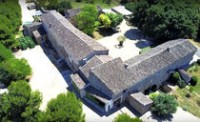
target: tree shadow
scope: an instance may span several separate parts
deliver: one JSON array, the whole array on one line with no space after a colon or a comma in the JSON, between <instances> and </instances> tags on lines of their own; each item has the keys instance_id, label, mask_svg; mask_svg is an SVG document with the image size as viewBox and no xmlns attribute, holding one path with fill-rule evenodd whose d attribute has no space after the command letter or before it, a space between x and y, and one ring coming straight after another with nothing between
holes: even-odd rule
<instances>
[{"instance_id":1,"label":"tree shadow","mask_svg":"<svg viewBox=\"0 0 200 122\"><path fill-rule=\"evenodd\" d=\"M131 40L139 40L144 39L143 33L138 29L131 29L127 31L126 31L124 35L125 35L125 37Z\"/></svg>"},{"instance_id":2,"label":"tree shadow","mask_svg":"<svg viewBox=\"0 0 200 122\"><path fill-rule=\"evenodd\" d=\"M153 47L153 43L150 41L144 40L146 41L139 41L136 43L136 47L141 48L141 49L146 47L150 47L148 46Z\"/></svg>"},{"instance_id":3,"label":"tree shadow","mask_svg":"<svg viewBox=\"0 0 200 122\"><path fill-rule=\"evenodd\" d=\"M102 36L107 37L105 36L110 36L118 32L118 31L115 30L110 28L106 29L105 28L101 28L99 29L98 30L98 31Z\"/></svg>"},{"instance_id":4,"label":"tree shadow","mask_svg":"<svg viewBox=\"0 0 200 122\"><path fill-rule=\"evenodd\" d=\"M160 122L165 121L170 121L171 122L173 118L172 114L170 114L166 116L158 116L154 113L151 112L151 114L150 118L154 119Z\"/></svg>"}]
</instances>

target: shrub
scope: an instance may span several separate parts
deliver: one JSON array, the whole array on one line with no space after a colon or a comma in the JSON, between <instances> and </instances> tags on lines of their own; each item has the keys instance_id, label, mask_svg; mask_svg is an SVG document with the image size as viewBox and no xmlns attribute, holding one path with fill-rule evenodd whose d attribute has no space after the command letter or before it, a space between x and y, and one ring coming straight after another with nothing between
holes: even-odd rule
<instances>
[{"instance_id":1,"label":"shrub","mask_svg":"<svg viewBox=\"0 0 200 122\"><path fill-rule=\"evenodd\" d=\"M178 104L174 96L169 95L165 94L160 94L153 100L154 102L152 108L151 107L152 113L153 111L156 115L161 116L166 116L172 113L175 113L177 109Z\"/></svg>"},{"instance_id":2,"label":"shrub","mask_svg":"<svg viewBox=\"0 0 200 122\"><path fill-rule=\"evenodd\" d=\"M191 94L188 93L184 96L187 98L191 98Z\"/></svg>"},{"instance_id":3,"label":"shrub","mask_svg":"<svg viewBox=\"0 0 200 122\"><path fill-rule=\"evenodd\" d=\"M190 83L192 86L196 86L197 82L198 82L198 80L197 76L192 76Z\"/></svg>"},{"instance_id":4,"label":"shrub","mask_svg":"<svg viewBox=\"0 0 200 122\"><path fill-rule=\"evenodd\" d=\"M0 62L11 58L15 58L14 57L11 51L1 44L0 45Z\"/></svg>"},{"instance_id":5,"label":"shrub","mask_svg":"<svg viewBox=\"0 0 200 122\"><path fill-rule=\"evenodd\" d=\"M198 100L196 101L198 106L200 107L200 100Z\"/></svg>"},{"instance_id":6,"label":"shrub","mask_svg":"<svg viewBox=\"0 0 200 122\"><path fill-rule=\"evenodd\" d=\"M184 80L180 80L182 79L178 80L178 84L179 88L185 88L186 86L186 82L185 84Z\"/></svg>"},{"instance_id":7,"label":"shrub","mask_svg":"<svg viewBox=\"0 0 200 122\"><path fill-rule=\"evenodd\" d=\"M172 77L173 75L173 80L176 81L178 81L180 78L180 74L177 72L173 73Z\"/></svg>"},{"instance_id":8,"label":"shrub","mask_svg":"<svg viewBox=\"0 0 200 122\"><path fill-rule=\"evenodd\" d=\"M189 72L194 72L198 71L198 65L199 64L195 63L191 65L188 69Z\"/></svg>"},{"instance_id":9,"label":"shrub","mask_svg":"<svg viewBox=\"0 0 200 122\"><path fill-rule=\"evenodd\" d=\"M197 62L198 65L200 65L200 59L198 59Z\"/></svg>"},{"instance_id":10,"label":"shrub","mask_svg":"<svg viewBox=\"0 0 200 122\"><path fill-rule=\"evenodd\" d=\"M157 92L153 92L155 93L150 93L149 96L150 99L153 100L154 100L158 97L159 93Z\"/></svg>"},{"instance_id":11,"label":"shrub","mask_svg":"<svg viewBox=\"0 0 200 122\"><path fill-rule=\"evenodd\" d=\"M32 38L28 36L24 37L19 38L20 46L22 50L24 50L28 48L34 48L35 46L35 44Z\"/></svg>"},{"instance_id":12,"label":"shrub","mask_svg":"<svg viewBox=\"0 0 200 122\"><path fill-rule=\"evenodd\" d=\"M118 35L117 39L119 42L119 46L123 46L123 42L124 43L126 39L125 36L121 36L123 35L119 36Z\"/></svg>"}]
</instances>

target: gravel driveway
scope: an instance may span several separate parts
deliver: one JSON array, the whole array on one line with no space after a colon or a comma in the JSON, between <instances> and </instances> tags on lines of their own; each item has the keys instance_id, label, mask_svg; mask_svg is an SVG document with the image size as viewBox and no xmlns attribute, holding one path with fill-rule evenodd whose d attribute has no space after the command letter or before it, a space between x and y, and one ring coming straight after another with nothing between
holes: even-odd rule
<instances>
[{"instance_id":1,"label":"gravel driveway","mask_svg":"<svg viewBox=\"0 0 200 122\"><path fill-rule=\"evenodd\" d=\"M45 54L40 46L36 46L35 48L17 52L15 55L18 58L25 58L31 66L33 74L30 80L30 84L32 89L34 90L38 90L42 93L43 97L43 101L40 107L41 111L45 109L47 104L50 99L55 98L58 94L67 92L67 88L68 86L63 77L57 69L48 58Z\"/></svg>"}]
</instances>

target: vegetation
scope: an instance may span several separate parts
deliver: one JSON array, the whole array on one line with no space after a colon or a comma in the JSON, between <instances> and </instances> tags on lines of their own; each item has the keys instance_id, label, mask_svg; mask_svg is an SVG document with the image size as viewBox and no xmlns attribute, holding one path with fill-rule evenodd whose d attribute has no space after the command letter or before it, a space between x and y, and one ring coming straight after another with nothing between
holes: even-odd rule
<instances>
[{"instance_id":1,"label":"vegetation","mask_svg":"<svg viewBox=\"0 0 200 122\"><path fill-rule=\"evenodd\" d=\"M2 0L4 1L0 1L0 33L0 43L5 44L3 45L11 49L15 49L18 48L19 44L15 38L15 36L14 36L18 31L21 24L21 9L18 3L18 0Z\"/></svg>"},{"instance_id":2,"label":"vegetation","mask_svg":"<svg viewBox=\"0 0 200 122\"><path fill-rule=\"evenodd\" d=\"M119 46L123 46L123 42L124 43L126 39L125 36L118 36L117 39L119 42Z\"/></svg>"},{"instance_id":3,"label":"vegetation","mask_svg":"<svg viewBox=\"0 0 200 122\"><path fill-rule=\"evenodd\" d=\"M50 10L54 9L61 13L63 15L64 15L64 11L67 9L71 9L72 8L71 1L69 0L37 0L38 4L44 8Z\"/></svg>"},{"instance_id":4,"label":"vegetation","mask_svg":"<svg viewBox=\"0 0 200 122\"><path fill-rule=\"evenodd\" d=\"M29 121L36 122L38 117L39 109L42 99L41 95L38 91L34 92L31 91L31 88L29 84L25 81L21 80L22 81L12 82L11 84L8 88L8 93L0 94L1 101L0 102L0 115L1 121L23 121Z\"/></svg>"},{"instance_id":5,"label":"vegetation","mask_svg":"<svg viewBox=\"0 0 200 122\"><path fill-rule=\"evenodd\" d=\"M24 59L16 59L13 58L6 60L0 63L0 81L6 85L8 86L12 81L23 80L27 80L31 74L31 69L26 60Z\"/></svg>"},{"instance_id":6,"label":"vegetation","mask_svg":"<svg viewBox=\"0 0 200 122\"><path fill-rule=\"evenodd\" d=\"M149 98L154 101L156 97L157 98L159 94L159 92L154 92L149 94Z\"/></svg>"},{"instance_id":7,"label":"vegetation","mask_svg":"<svg viewBox=\"0 0 200 122\"><path fill-rule=\"evenodd\" d=\"M13 58L14 58L14 57L11 51L1 44L0 45L0 62Z\"/></svg>"},{"instance_id":8,"label":"vegetation","mask_svg":"<svg viewBox=\"0 0 200 122\"><path fill-rule=\"evenodd\" d=\"M66 94L61 94L56 97L58 98L53 99L48 103L46 111L44 112L40 115L40 120L38 121L51 121L68 122L83 122L85 121L85 117L82 111L82 105L80 101L76 98L75 94L69 92Z\"/></svg>"},{"instance_id":9,"label":"vegetation","mask_svg":"<svg viewBox=\"0 0 200 122\"><path fill-rule=\"evenodd\" d=\"M119 5L120 0L71 0L72 7L75 8L81 8L85 6L86 5L91 5L92 4L96 6L99 5L103 8L109 8Z\"/></svg>"},{"instance_id":10,"label":"vegetation","mask_svg":"<svg viewBox=\"0 0 200 122\"><path fill-rule=\"evenodd\" d=\"M84 6L81 12L78 14L76 19L78 27L80 30L89 35L92 35L95 29L95 26L94 25L97 18L98 14L96 7L92 5L86 5L88 6Z\"/></svg>"},{"instance_id":11,"label":"vegetation","mask_svg":"<svg viewBox=\"0 0 200 122\"><path fill-rule=\"evenodd\" d=\"M125 114L120 114L115 118L113 122L142 122L142 120L136 117L137 118L131 118L128 114L124 113Z\"/></svg>"},{"instance_id":12,"label":"vegetation","mask_svg":"<svg viewBox=\"0 0 200 122\"><path fill-rule=\"evenodd\" d=\"M200 96L200 65L195 64L191 66L187 71L192 77L192 80L190 82L191 86L189 86L183 89L177 89L173 94L175 95L180 106L181 107L185 110L195 115L196 116L200 117L200 110L199 112L200 108L199 102ZM195 70L191 70L191 68L194 69L193 67L195 66ZM195 81L197 81L196 84L195 86ZM194 85L193 83L194 81ZM186 101L188 102L185 102Z\"/></svg>"},{"instance_id":13,"label":"vegetation","mask_svg":"<svg viewBox=\"0 0 200 122\"><path fill-rule=\"evenodd\" d=\"M178 104L174 96L169 95L165 94L160 94L155 98L153 100L154 102L152 108L151 107L152 113L153 111L156 115L161 116L166 116L172 113L175 113L177 109Z\"/></svg>"},{"instance_id":14,"label":"vegetation","mask_svg":"<svg viewBox=\"0 0 200 122\"><path fill-rule=\"evenodd\" d=\"M148 47L142 48L140 52L138 53L141 54L142 54L151 50L151 47L149 45Z\"/></svg>"},{"instance_id":15,"label":"vegetation","mask_svg":"<svg viewBox=\"0 0 200 122\"><path fill-rule=\"evenodd\" d=\"M199 9L200 3L195 0L190 1L186 0L170 0L170 2L169 2L165 0L139 0L138 2L130 3L129 3L125 6L135 14L133 14L134 18L130 21L135 25L139 28L139 29L143 31L145 35L149 36L154 38L155 42L159 43L170 40L180 38L191 38L196 39L198 35L199 31L200 18L199 13Z\"/></svg>"},{"instance_id":16,"label":"vegetation","mask_svg":"<svg viewBox=\"0 0 200 122\"><path fill-rule=\"evenodd\" d=\"M20 47L23 51L24 50L28 48L34 48L35 46L35 44L32 38L28 36L24 37L22 37L18 39L20 43Z\"/></svg>"},{"instance_id":17,"label":"vegetation","mask_svg":"<svg viewBox=\"0 0 200 122\"><path fill-rule=\"evenodd\" d=\"M122 22L123 18L123 16L119 14L107 13L105 14L100 14L98 18L99 22L98 20L100 28L115 28Z\"/></svg>"}]
</instances>

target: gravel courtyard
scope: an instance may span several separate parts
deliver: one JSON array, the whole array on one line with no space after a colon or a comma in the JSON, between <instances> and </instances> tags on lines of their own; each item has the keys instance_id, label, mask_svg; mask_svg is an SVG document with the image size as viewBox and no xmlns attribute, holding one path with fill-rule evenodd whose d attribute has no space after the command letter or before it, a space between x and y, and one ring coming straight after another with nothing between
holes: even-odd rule
<instances>
[{"instance_id":1,"label":"gravel courtyard","mask_svg":"<svg viewBox=\"0 0 200 122\"><path fill-rule=\"evenodd\" d=\"M141 50L141 47L137 46L137 45L139 41L143 37L137 28L130 26L127 25L125 20L123 20L123 21L119 27L120 27L120 32L114 34L110 36L103 37L102 39L97 40L97 42L98 42L104 46L109 49L109 55L114 58L121 57L123 61L124 61L133 57L137 55L139 55L139 51ZM123 35L126 37L126 41L124 43L122 48L117 48L117 46L119 43L117 39L118 36L120 36Z\"/></svg>"}]
</instances>

